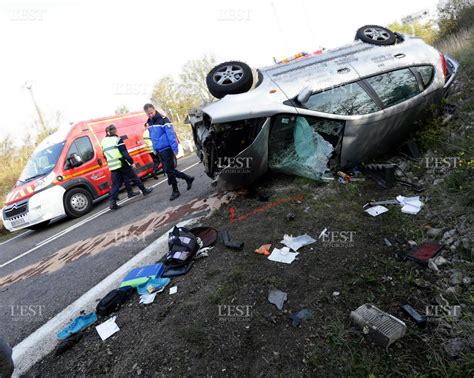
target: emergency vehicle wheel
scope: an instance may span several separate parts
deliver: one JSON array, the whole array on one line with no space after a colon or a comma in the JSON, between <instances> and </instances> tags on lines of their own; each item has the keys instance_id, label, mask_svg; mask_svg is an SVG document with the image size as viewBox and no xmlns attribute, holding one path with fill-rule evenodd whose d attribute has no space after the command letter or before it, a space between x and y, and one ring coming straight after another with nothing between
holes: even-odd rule
<instances>
[{"instance_id":1,"label":"emergency vehicle wheel","mask_svg":"<svg viewBox=\"0 0 474 378\"><path fill-rule=\"evenodd\" d=\"M91 210L93 202L90 192L85 189L81 188L74 188L65 193L64 199L64 205L65 211L68 216L72 218L77 218L87 213Z\"/></svg>"}]
</instances>

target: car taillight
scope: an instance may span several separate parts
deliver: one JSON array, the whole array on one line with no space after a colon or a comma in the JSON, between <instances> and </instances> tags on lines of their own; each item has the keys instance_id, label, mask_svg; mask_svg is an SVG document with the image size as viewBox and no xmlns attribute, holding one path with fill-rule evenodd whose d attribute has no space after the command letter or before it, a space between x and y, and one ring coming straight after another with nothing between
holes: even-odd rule
<instances>
[{"instance_id":1,"label":"car taillight","mask_svg":"<svg viewBox=\"0 0 474 378\"><path fill-rule=\"evenodd\" d=\"M447 70L447 65L446 60L443 54L441 53L439 53L440 55L442 67L444 78L446 83L448 73Z\"/></svg>"}]
</instances>

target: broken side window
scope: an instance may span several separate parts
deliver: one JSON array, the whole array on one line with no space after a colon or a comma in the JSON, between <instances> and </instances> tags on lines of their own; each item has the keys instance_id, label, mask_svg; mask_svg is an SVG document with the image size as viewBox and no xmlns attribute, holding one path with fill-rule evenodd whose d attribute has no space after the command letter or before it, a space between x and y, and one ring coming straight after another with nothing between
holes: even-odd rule
<instances>
[{"instance_id":1,"label":"broken side window","mask_svg":"<svg viewBox=\"0 0 474 378\"><path fill-rule=\"evenodd\" d=\"M328 171L328 164L333 155L336 146L338 146L344 125L344 121L322 119L310 117L287 115L283 115L276 118L271 131L269 142L269 167L274 170L288 174L300 176L318 180Z\"/></svg>"}]
</instances>

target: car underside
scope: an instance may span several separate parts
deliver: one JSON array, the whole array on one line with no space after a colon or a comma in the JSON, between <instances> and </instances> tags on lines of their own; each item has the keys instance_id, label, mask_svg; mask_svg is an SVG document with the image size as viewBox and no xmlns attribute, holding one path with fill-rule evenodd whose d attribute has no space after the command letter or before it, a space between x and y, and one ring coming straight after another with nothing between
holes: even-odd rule
<instances>
[{"instance_id":1,"label":"car underside","mask_svg":"<svg viewBox=\"0 0 474 378\"><path fill-rule=\"evenodd\" d=\"M236 61L223 63L208 74L208 86L212 94L221 99L188 112L198 155L209 177L218 177L219 188L229 189L250 184L269 169L319 180L333 171L363 163L394 149L415 130L416 121L422 118L446 96L458 70L458 63L418 39L395 34L381 27L366 26L358 30L358 41L337 49L311 55L302 54L287 62L282 62L258 71L258 82L253 88L249 87L248 66ZM367 35L375 36L371 43ZM235 86L242 80L241 87Z\"/></svg>"}]
</instances>

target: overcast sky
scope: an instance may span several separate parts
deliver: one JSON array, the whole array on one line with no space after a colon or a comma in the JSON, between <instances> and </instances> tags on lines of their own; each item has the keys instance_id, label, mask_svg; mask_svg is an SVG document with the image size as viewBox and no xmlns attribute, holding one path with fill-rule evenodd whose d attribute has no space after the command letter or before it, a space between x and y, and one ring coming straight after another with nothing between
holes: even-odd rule
<instances>
[{"instance_id":1,"label":"overcast sky","mask_svg":"<svg viewBox=\"0 0 474 378\"><path fill-rule=\"evenodd\" d=\"M168 74L176 75L185 62L207 53L214 54L218 60L242 60L254 67L270 65L273 57L280 59L302 51L312 52L321 47L331 48L352 41L357 28L366 24L386 25L404 16L424 9L435 10L438 0L357 1L271 0L162 1L154 0L113 0L31 1L27 2L0 0L0 43L2 56L0 66L0 140L8 134L21 138L36 116L30 94L25 88L25 82L32 83L35 96L46 118L52 119L57 111L61 112L65 122L73 122L112 114L118 106L125 105L131 110L139 110L149 98L153 84L161 77Z\"/></svg>"}]
</instances>

